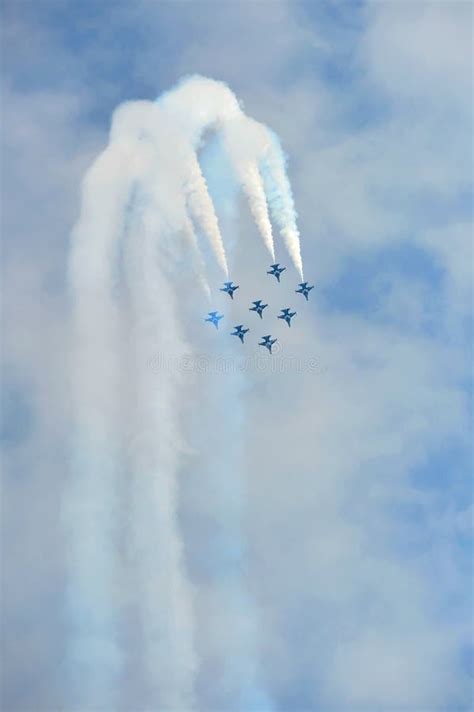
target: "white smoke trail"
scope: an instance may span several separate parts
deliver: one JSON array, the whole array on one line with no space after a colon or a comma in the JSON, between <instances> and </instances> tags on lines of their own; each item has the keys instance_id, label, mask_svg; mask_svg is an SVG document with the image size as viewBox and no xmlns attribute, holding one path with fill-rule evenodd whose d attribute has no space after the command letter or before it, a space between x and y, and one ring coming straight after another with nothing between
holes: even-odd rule
<instances>
[{"instance_id":1,"label":"white smoke trail","mask_svg":"<svg viewBox=\"0 0 474 712\"><path fill-rule=\"evenodd\" d=\"M249 203L250 210L265 245L274 261L275 257L272 230L269 217L263 182L259 172L258 163L270 146L271 140L266 127L251 119L244 114L235 96L225 84L202 77L194 76L182 81L175 90L166 93L159 101L160 106L184 131L195 148L199 148L204 132L211 129L221 133L227 150L237 176ZM224 263L222 242L212 202L208 201L207 186L202 187L199 179L202 175L196 158L195 164L191 166L191 184L195 198L193 208L197 216L201 218L205 231L214 247L220 265L224 268Z\"/></svg>"},{"instance_id":2,"label":"white smoke trail","mask_svg":"<svg viewBox=\"0 0 474 712\"><path fill-rule=\"evenodd\" d=\"M179 213L179 221L176 217L172 226L182 233L189 248L188 256L193 262L195 275L207 298L211 298L203 256L200 250L193 224L187 212L186 185L195 183L194 196L195 212L201 214L208 208L214 213L214 208L208 194L205 182L194 152L185 139L173 130L172 123L164 120L162 113L156 102L143 101L125 102L115 111L111 132L111 140L117 145L129 146L130 163L135 175L140 177L144 168L148 163L148 152L142 150L145 141L151 142L156 155L156 159L161 168L161 180L162 202L168 199ZM210 225L210 242L217 260L226 272L226 258L219 232L216 228L217 218L203 216L200 222L194 213L195 219L207 230L206 226ZM180 226L176 227L178 221Z\"/></svg>"},{"instance_id":3,"label":"white smoke trail","mask_svg":"<svg viewBox=\"0 0 474 712\"><path fill-rule=\"evenodd\" d=\"M191 155L188 166L188 176L184 188L191 216L200 228L201 227L208 238L218 262L224 272L226 277L228 277L228 267L223 243L219 228L217 217L215 213L213 204L208 192L207 185L196 156Z\"/></svg>"},{"instance_id":4,"label":"white smoke trail","mask_svg":"<svg viewBox=\"0 0 474 712\"><path fill-rule=\"evenodd\" d=\"M266 197L263 184L258 165L259 161L268 150L270 145L270 137L266 128L262 125L241 113L238 117L233 118L222 123L222 131L225 145L237 176L247 197L252 215L265 245L269 251L274 262L275 256L271 222L269 217Z\"/></svg>"},{"instance_id":5,"label":"white smoke trail","mask_svg":"<svg viewBox=\"0 0 474 712\"><path fill-rule=\"evenodd\" d=\"M197 280L207 298L209 303L211 300L211 292L208 280L205 275L206 273L204 258L200 249L192 221L186 214L185 216L183 230L183 232L191 257L194 257L193 263L194 271L197 277ZM183 208L183 214L185 211L183 206Z\"/></svg>"},{"instance_id":6,"label":"white smoke trail","mask_svg":"<svg viewBox=\"0 0 474 712\"><path fill-rule=\"evenodd\" d=\"M136 595L142 624L143 650L151 703L159 698L162 709L191 709L193 705L194 654L193 649L191 604L182 562L182 548L176 520L177 496L176 470L180 455L180 434L176 420L179 385L166 370L166 362L183 352L184 346L176 326L173 294L165 274L159 268L158 246L160 226L150 219L154 206L143 180L138 200L144 201L141 208L137 204L128 239L126 266L134 326L130 335L133 355L135 395L132 419L134 448L130 458L133 468L130 508L131 551Z\"/></svg>"},{"instance_id":7,"label":"white smoke trail","mask_svg":"<svg viewBox=\"0 0 474 712\"><path fill-rule=\"evenodd\" d=\"M71 382L75 416L72 476L64 501L64 520L67 531L69 579L68 606L71 640L67 661L75 705L82 710L93 704L110 708L115 706L120 693L119 680L122 664L118 623L120 610L119 583L120 566L119 547L119 474L120 366L118 358L120 339L119 313L113 296L117 261L116 240L130 182L128 168L130 155L125 146L118 150L106 148L84 179L81 217L74 231L69 272L74 312L74 323Z\"/></svg>"},{"instance_id":8,"label":"white smoke trail","mask_svg":"<svg viewBox=\"0 0 474 712\"><path fill-rule=\"evenodd\" d=\"M239 167L239 172L243 188L248 197L250 209L262 236L265 245L269 251L273 262L275 257L272 229L268 213L266 199L257 163L253 161L250 161Z\"/></svg>"},{"instance_id":9,"label":"white smoke trail","mask_svg":"<svg viewBox=\"0 0 474 712\"><path fill-rule=\"evenodd\" d=\"M208 129L227 119L240 113L240 109L236 98L226 85L203 77L195 76L184 80L174 89L159 97L158 104L173 125L177 126L192 148L188 161L187 179L184 187L191 215L198 226L202 228L212 247L218 263L228 278L228 269L223 242L213 204L195 152L199 147L203 133Z\"/></svg>"},{"instance_id":10,"label":"white smoke trail","mask_svg":"<svg viewBox=\"0 0 474 712\"><path fill-rule=\"evenodd\" d=\"M245 117L231 91L222 83L192 77L157 102L130 102L116 109L108 145L86 177L80 221L75 229L70 274L75 301L74 400L77 425L75 475L66 495L65 509L71 530L70 583L71 638L70 665L81 684L75 700L82 710L100 706L116 710L120 697L118 678L123 662L120 646L121 624L119 533L127 532L132 564L134 601L141 623L143 661L146 677L145 707L189 710L193 709L196 663L193 640L192 596L183 561L183 546L178 525L178 475L184 446L181 423L181 404L186 401L186 381L167 365L184 358L188 350L182 320L194 318L193 299L178 299L181 289L194 290L183 272L194 264L193 277L209 295L206 271L194 227L208 237L216 260L227 275L227 259L214 206L196 154L207 131L216 131L222 139L262 237L273 258L273 238L259 166L270 157L268 169L272 215L279 199L284 207L277 222L283 235L295 240L296 223L291 221L289 184L265 128ZM232 650L221 649L236 709L272 707L259 683L257 615L238 571L225 565L224 577L212 583L222 610L232 601L229 633L237 642ZM215 503L223 547L231 540L242 550L241 511L244 505L237 458L225 489ZM234 378L225 391L221 454L225 461L235 430L237 407L230 411L225 405L240 398L240 382ZM118 519L122 478L126 474L128 524L125 529ZM205 451L211 475L222 477L222 464ZM203 395L203 421L216 419L215 413ZM124 453L120 450L127 441L134 445ZM213 383L215 403L220 399ZM286 193L279 198L276 185Z\"/></svg>"},{"instance_id":11,"label":"white smoke trail","mask_svg":"<svg viewBox=\"0 0 474 712\"><path fill-rule=\"evenodd\" d=\"M194 246L194 254L200 256L182 195L183 174L187 176L188 166L185 149L156 106L152 104L142 107L143 123L136 137L137 172L135 178L136 191L124 254L124 267L130 301L133 329L131 333L131 369L135 388L132 402L131 435L135 446L129 457L132 468L132 481L130 505L130 547L132 554L136 597L142 624L144 663L147 679L149 703L155 706L157 699L163 709L192 709L195 662L193 643L191 598L182 560L182 547L176 517L178 496L176 474L180 453L180 436L177 422L180 387L178 380L171 377L167 369L151 369L157 355L165 360L179 357L187 348L181 336L176 315L174 291L168 276L181 249L181 242L175 238L181 231ZM144 136L143 127L151 113L152 123Z\"/></svg>"},{"instance_id":12,"label":"white smoke trail","mask_svg":"<svg viewBox=\"0 0 474 712\"><path fill-rule=\"evenodd\" d=\"M174 462L178 456L174 427L176 389L164 373L161 378L151 373L145 362L167 343L175 356L181 343L176 333L166 280L155 266L159 257L155 246L169 219L177 232L194 239L182 194L183 175L186 170L179 158L179 143L160 119L157 107L149 102L138 102L121 107L114 116L110 143L86 177L81 217L76 228L71 264L71 280L76 303L75 318L76 326L74 384L77 427L76 451L82 451L81 462L76 456L75 479L66 494L65 515L71 532L70 583L71 643L69 652L71 673L79 679L74 701L82 710L97 705L113 710L120 695L117 677L122 663L118 642L120 628L119 611L118 499L120 464L117 449L123 437L123 405L119 397L121 381L118 301L113 298L119 239L127 222L126 268L133 313L135 357L131 374L135 391L135 408L128 430L140 445L127 458L134 466L131 490L130 526L135 563L136 593L142 617L145 657L150 687L159 685L159 698L167 708L191 709L194 666L189 598L181 561L181 547L176 526L176 490ZM129 201L132 184L136 196L147 182L154 185L153 193L160 198L144 216ZM173 147L177 169L154 151L153 139ZM161 175L149 171L151 154L153 164L161 167ZM156 299L156 289L161 285L160 299ZM150 219L156 214L159 226Z\"/></svg>"},{"instance_id":13,"label":"white smoke trail","mask_svg":"<svg viewBox=\"0 0 474 712\"><path fill-rule=\"evenodd\" d=\"M215 129L226 122L242 115L242 111L234 94L225 83L197 75L194 75L183 79L176 87L162 95L158 101L159 105L181 131L195 148L199 148L204 132L210 129Z\"/></svg>"},{"instance_id":14,"label":"white smoke trail","mask_svg":"<svg viewBox=\"0 0 474 712\"><path fill-rule=\"evenodd\" d=\"M297 217L290 183L286 171L286 161L277 136L273 133L271 144L261 164L266 194L272 218L279 229L291 258L302 279L303 279L303 267L301 254L299 233L296 222Z\"/></svg>"}]
</instances>

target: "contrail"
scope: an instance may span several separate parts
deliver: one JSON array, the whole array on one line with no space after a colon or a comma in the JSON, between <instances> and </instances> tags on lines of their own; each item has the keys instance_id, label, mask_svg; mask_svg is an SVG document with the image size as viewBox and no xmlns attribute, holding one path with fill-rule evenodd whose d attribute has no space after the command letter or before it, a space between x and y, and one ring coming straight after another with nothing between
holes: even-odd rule
<instances>
[{"instance_id":1,"label":"contrail","mask_svg":"<svg viewBox=\"0 0 474 712\"><path fill-rule=\"evenodd\" d=\"M185 216L183 228L183 233L191 255L194 257L193 262L194 271L197 276L197 280L207 298L209 303L211 299L211 292L209 283L206 277L206 271L204 259L198 243L196 234L191 219L187 216Z\"/></svg>"},{"instance_id":2,"label":"contrail","mask_svg":"<svg viewBox=\"0 0 474 712\"><path fill-rule=\"evenodd\" d=\"M129 506L129 549L131 553L136 602L141 622L148 702L152 707L158 699L162 709L192 710L194 703L194 682L195 662L191 597L183 562L181 538L177 521L178 495L176 473L181 451L178 418L178 404L181 399L179 379L171 377L166 367L157 370L152 367L154 357L176 358L187 349L181 336L176 313L174 289L168 277L182 251L182 243L175 237L182 231L194 246L193 254L199 254L182 195L182 177L188 168L177 160L174 167L170 151L178 158L187 154L180 150L179 136L170 135L170 128L155 104L143 107L143 121L136 136L136 154L140 159L135 177L135 194L124 248L124 268L131 313L132 330L130 334L131 372L134 385L131 406L130 429L134 446L129 455L132 477Z\"/></svg>"},{"instance_id":3,"label":"contrail","mask_svg":"<svg viewBox=\"0 0 474 712\"><path fill-rule=\"evenodd\" d=\"M273 262L275 258L272 230L268 212L265 194L257 164L255 161L249 161L238 169L243 188L248 197L250 209L262 237L265 245L270 253Z\"/></svg>"},{"instance_id":4,"label":"contrail","mask_svg":"<svg viewBox=\"0 0 474 712\"><path fill-rule=\"evenodd\" d=\"M177 401L181 398L179 384L168 372L166 364L185 350L176 322L173 291L164 272L159 267L160 224L149 217L158 212L146 184L142 184L134 217L127 239L126 260L126 276L131 302L133 329L130 335L135 389L131 416L134 446L129 455L132 471L132 484L129 505L130 538L129 542L136 599L142 627L144 661L150 705L158 699L163 709L192 709L195 664L193 644L192 607L182 560L182 546L176 516L178 494L177 490L176 473L181 451L181 437L177 421ZM153 358L161 357L160 367L155 369Z\"/></svg>"},{"instance_id":5,"label":"contrail","mask_svg":"<svg viewBox=\"0 0 474 712\"><path fill-rule=\"evenodd\" d=\"M272 131L271 138L271 144L261 164L261 168L264 180L265 190L272 218L279 229L291 258L302 279L303 279L303 267L301 254L299 233L296 222L297 217L290 183L286 171L286 161L278 138Z\"/></svg>"},{"instance_id":6,"label":"contrail","mask_svg":"<svg viewBox=\"0 0 474 712\"><path fill-rule=\"evenodd\" d=\"M266 127L246 117L227 85L200 77L189 78L155 102L139 101L122 104L114 113L108 145L85 177L80 218L74 230L69 279L74 301L74 327L72 380L75 421L74 459L71 482L65 493L65 522L69 532L69 671L76 684L71 693L77 709L117 709L122 701L119 681L125 667L122 581L130 582L130 595L126 597L140 623L140 657L143 674L144 708L189 711L200 706L196 701L195 602L185 566L183 542L178 520L180 498L179 475L186 446L182 423L182 407L188 400L189 379L171 366L196 350L188 325L195 320L194 281L209 299L210 289L196 231L205 235L224 274L228 273L226 247L233 239L222 240L213 199L199 162L199 152L210 131L221 139L235 175L229 177L233 196L237 177L266 247L274 259L273 238L267 203L298 269L302 272L295 212L281 151ZM240 571L245 543L243 524L245 505L239 451L233 441L243 439L242 375L231 376L224 386L206 373L199 416L211 431L219 426L223 438L216 452L201 441L204 488L206 480L218 532L215 543L209 543L208 559L214 564L215 576L209 581L216 604L216 618L224 623L233 644L217 644L225 678L220 703L230 699L234 709L268 711L273 707L261 681L258 615ZM219 212L229 233L237 210L235 202L229 215ZM221 169L230 165L221 151ZM212 637L209 623L203 634Z\"/></svg>"},{"instance_id":7,"label":"contrail","mask_svg":"<svg viewBox=\"0 0 474 712\"><path fill-rule=\"evenodd\" d=\"M70 630L70 644L67 654L68 675L75 707L82 710L93 704L113 709L120 696L120 677L122 666L119 631L120 597L119 517L120 461L119 417L120 409L120 333L119 314L113 297L117 252L116 239L130 181L128 166L130 155L124 147L119 151L108 146L86 175L83 186L81 216L73 234L69 273L74 315L74 329L72 337L72 375L71 382L74 411L74 439L71 477L66 489L63 505L63 515L67 532L69 581L67 607Z\"/></svg>"},{"instance_id":8,"label":"contrail","mask_svg":"<svg viewBox=\"0 0 474 712\"><path fill-rule=\"evenodd\" d=\"M150 167L146 145L153 145L157 164L161 168L160 178L166 174L166 179L160 186L162 202L167 202L167 212L174 211L173 228L179 223L178 231L182 233L190 249L189 255L195 264L197 280L208 297L210 293L204 261L199 246L191 217L198 222L208 238L217 260L227 275L227 269L225 253L212 203L194 151L187 138L173 129L173 122L163 116L163 112L156 102L144 101L125 102L116 109L111 130L111 139L116 145L129 146L131 168L138 177Z\"/></svg>"},{"instance_id":9,"label":"contrail","mask_svg":"<svg viewBox=\"0 0 474 712\"><path fill-rule=\"evenodd\" d=\"M176 88L164 94L157 100L157 104L165 115L169 117L170 123L176 126L189 143L191 149L187 164L187 174L184 187L191 216L208 238L219 265L228 278L228 269L224 246L212 200L209 195L206 183L196 153L200 145L203 133L208 129L214 127L224 120L240 113L238 102L232 92L225 84L194 75L181 81Z\"/></svg>"},{"instance_id":10,"label":"contrail","mask_svg":"<svg viewBox=\"0 0 474 712\"><path fill-rule=\"evenodd\" d=\"M248 200L251 212L264 243L269 251L274 262L275 258L272 230L263 182L259 170L259 162L268 150L270 145L270 137L266 127L251 119L241 112L240 115L222 123L222 131L226 148L244 192Z\"/></svg>"},{"instance_id":11,"label":"contrail","mask_svg":"<svg viewBox=\"0 0 474 712\"><path fill-rule=\"evenodd\" d=\"M222 124L239 116L243 113L236 97L225 83L197 75L192 75L181 80L176 87L160 96L157 103L187 138L194 147L198 148L205 132L210 129L218 130Z\"/></svg>"},{"instance_id":12,"label":"contrail","mask_svg":"<svg viewBox=\"0 0 474 712\"><path fill-rule=\"evenodd\" d=\"M118 506L121 466L118 449L123 438L123 404L119 397L121 382L118 300L114 296L119 237L127 238L122 252L134 327L132 370L124 380L133 379L135 408L128 416L128 430L139 447L125 456L131 466L130 528L129 548L133 551L135 590L142 619L143 643L149 688L160 687L151 699L159 698L166 707L188 709L192 707L194 664L189 596L181 561L181 546L176 523L176 490L174 462L179 455L174 429L176 390L166 373L154 375L145 361L167 347L173 356L180 350L172 306L173 297L164 274L157 268L159 237L164 231L192 235L182 193L183 165L171 173L152 143L154 138L174 147L153 103L140 102L120 107L113 120L110 145L96 161L85 181L81 216L75 230L70 273L75 302L74 385L77 428L74 480L66 494L65 509L67 528L71 529L69 607L71 626L70 662L71 676L78 678L74 698L81 711L96 704L113 710L120 697L119 675L123 660L119 645L121 632L118 539L120 524ZM136 200L130 204L132 186ZM144 195L150 203L144 210Z\"/></svg>"},{"instance_id":13,"label":"contrail","mask_svg":"<svg viewBox=\"0 0 474 712\"><path fill-rule=\"evenodd\" d=\"M272 138L264 126L246 116L240 107L236 98L227 85L199 76L193 76L182 81L175 90L168 92L159 99L159 105L183 130L196 150L200 147L202 137L206 130L212 130L222 134L224 142L238 179L248 200L251 213L265 245L274 261L275 257L271 223L269 217L264 187L258 166L260 160L268 150L271 144ZM212 202L208 201L207 187L201 183L202 174L196 157L196 162L191 168L190 182L193 199L193 211L201 220L220 264L225 272L222 242Z\"/></svg>"},{"instance_id":14,"label":"contrail","mask_svg":"<svg viewBox=\"0 0 474 712\"><path fill-rule=\"evenodd\" d=\"M215 213L213 203L209 195L206 182L201 170L197 157L194 154L190 156L187 179L184 188L191 216L200 228L201 227L208 238L217 260L226 277L228 277L228 266L224 247L218 223L217 217Z\"/></svg>"}]
</instances>

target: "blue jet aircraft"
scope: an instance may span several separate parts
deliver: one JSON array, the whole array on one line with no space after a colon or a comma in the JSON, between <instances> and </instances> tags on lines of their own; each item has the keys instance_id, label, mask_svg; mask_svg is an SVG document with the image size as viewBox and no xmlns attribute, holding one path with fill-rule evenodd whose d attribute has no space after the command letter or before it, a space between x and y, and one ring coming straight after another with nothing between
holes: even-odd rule
<instances>
[{"instance_id":1,"label":"blue jet aircraft","mask_svg":"<svg viewBox=\"0 0 474 712\"><path fill-rule=\"evenodd\" d=\"M288 308L284 308L286 309L281 309L282 314L278 315L277 319L280 319L285 320L288 325L288 327L291 327L291 320L296 314L296 312L290 312L292 311Z\"/></svg>"},{"instance_id":2,"label":"blue jet aircraft","mask_svg":"<svg viewBox=\"0 0 474 712\"><path fill-rule=\"evenodd\" d=\"M237 285L233 285L233 282L224 282L224 287L219 290L228 293L231 298L233 299L233 294L235 290L239 288L239 286Z\"/></svg>"},{"instance_id":3,"label":"blue jet aircraft","mask_svg":"<svg viewBox=\"0 0 474 712\"><path fill-rule=\"evenodd\" d=\"M278 282L280 282L280 276L282 272L287 268L285 267L280 267L279 263L277 263L270 266L270 271L267 271L267 275L268 274L275 276Z\"/></svg>"},{"instance_id":4,"label":"blue jet aircraft","mask_svg":"<svg viewBox=\"0 0 474 712\"><path fill-rule=\"evenodd\" d=\"M263 318L262 315L263 310L269 305L267 304L262 304L262 300L259 300L252 302L254 306L250 308L249 309L249 310L254 311L261 317L259 318Z\"/></svg>"},{"instance_id":5,"label":"blue jet aircraft","mask_svg":"<svg viewBox=\"0 0 474 712\"><path fill-rule=\"evenodd\" d=\"M223 315L219 315L218 312L214 311L209 313L207 318L204 321L209 322L215 325L216 329L218 328L218 324L219 322L223 317Z\"/></svg>"},{"instance_id":6,"label":"blue jet aircraft","mask_svg":"<svg viewBox=\"0 0 474 712\"><path fill-rule=\"evenodd\" d=\"M300 293L304 295L306 300L308 301L308 297L309 291L313 289L315 287L313 286L308 286L308 282L304 282L299 284L299 289L295 290L296 293Z\"/></svg>"},{"instance_id":7,"label":"blue jet aircraft","mask_svg":"<svg viewBox=\"0 0 474 712\"><path fill-rule=\"evenodd\" d=\"M235 326L234 331L230 334L239 337L242 343L244 343L244 338L245 334L250 330L247 328L244 329L242 323L241 325Z\"/></svg>"},{"instance_id":8,"label":"blue jet aircraft","mask_svg":"<svg viewBox=\"0 0 474 712\"><path fill-rule=\"evenodd\" d=\"M262 341L258 343L260 346L264 346L268 349L271 354L272 352L272 346L276 343L277 339L276 338L272 339L271 340L271 335L267 335L262 337Z\"/></svg>"}]
</instances>

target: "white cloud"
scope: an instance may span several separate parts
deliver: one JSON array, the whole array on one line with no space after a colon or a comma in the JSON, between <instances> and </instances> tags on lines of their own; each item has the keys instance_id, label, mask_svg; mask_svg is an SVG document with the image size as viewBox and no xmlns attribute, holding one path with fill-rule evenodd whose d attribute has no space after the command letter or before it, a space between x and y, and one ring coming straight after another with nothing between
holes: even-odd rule
<instances>
[{"instance_id":1,"label":"white cloud","mask_svg":"<svg viewBox=\"0 0 474 712\"><path fill-rule=\"evenodd\" d=\"M444 104L456 103L455 110L471 110L467 105L472 94L472 4L456 0L452 2L415 2L369 3L367 7L367 29L360 44L360 56L368 70L368 75L396 104L401 101L430 102L422 111L431 111Z\"/></svg>"}]
</instances>

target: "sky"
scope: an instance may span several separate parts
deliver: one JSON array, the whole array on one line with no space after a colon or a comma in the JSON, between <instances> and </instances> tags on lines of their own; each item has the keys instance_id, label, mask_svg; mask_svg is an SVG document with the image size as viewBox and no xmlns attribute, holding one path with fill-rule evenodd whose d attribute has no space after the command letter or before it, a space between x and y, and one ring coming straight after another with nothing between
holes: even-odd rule
<instances>
[{"instance_id":1,"label":"sky","mask_svg":"<svg viewBox=\"0 0 474 712\"><path fill-rule=\"evenodd\" d=\"M191 710L309 712L421 712L472 710L473 613L472 524L472 5L466 2L153 2L3 1L2 6L2 450L2 708L7 712ZM125 100L155 100L185 77L197 74L227 83L248 115L277 132L286 155L299 224L305 278L316 286L307 305L298 301L292 331L278 330L282 349L275 361L240 369L242 352L200 321L208 306L197 288L193 264L179 253L174 264L165 248L161 259L157 322L130 316L130 341L143 337L137 359L201 354L212 368L177 374L154 361L146 374L131 362L117 375L118 390L104 423L129 439L108 440L104 461L74 435L80 389L100 388L110 362L89 360L70 335L76 319L71 291L71 247L80 214L82 177L107 145L113 112ZM281 288L267 280L268 259L243 200L238 201L213 137L201 147L200 160L222 229L231 274L246 295L254 292L273 305L276 296L291 299L298 276L275 229L276 258L288 266ZM136 444L156 440L172 479L159 480L157 503L168 486L170 510L162 514L149 505L134 467L147 456ZM84 550L70 534L86 491L73 488L87 466L100 485ZM98 520L116 528L113 552L93 554ZM214 307L230 309L217 287L222 275L203 246ZM135 314L151 306L135 281ZM102 589L111 560L117 568L115 585ZM86 592L79 563L99 584ZM96 355L106 337L94 320ZM223 356L234 366L222 373L212 365ZM91 197L97 216L90 234L102 215L100 197ZM101 639L86 634L97 618ZM164 573L173 558L173 588ZM247 343L245 355L253 359L256 348ZM149 322L159 334L146 340ZM157 430L140 429L149 417ZM98 603L88 610L80 595Z\"/></svg>"}]
</instances>

